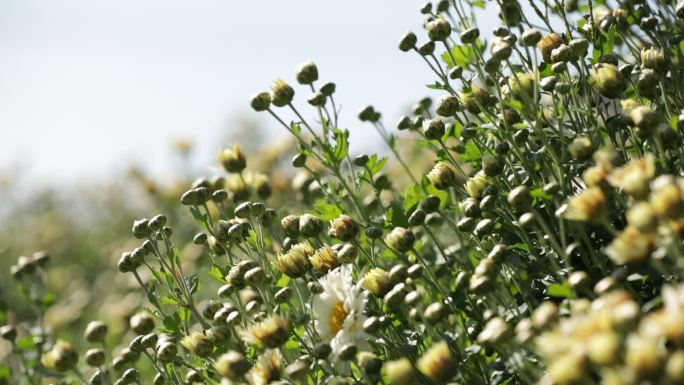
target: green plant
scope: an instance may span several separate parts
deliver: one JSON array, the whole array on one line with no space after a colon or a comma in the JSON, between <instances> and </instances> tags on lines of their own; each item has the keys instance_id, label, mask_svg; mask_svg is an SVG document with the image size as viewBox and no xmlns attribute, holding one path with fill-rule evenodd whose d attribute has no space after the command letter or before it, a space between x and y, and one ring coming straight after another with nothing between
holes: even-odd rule
<instances>
[{"instance_id":1,"label":"green plant","mask_svg":"<svg viewBox=\"0 0 684 385\"><path fill-rule=\"evenodd\" d=\"M340 125L334 83L318 84L319 69L310 61L296 68L296 81L308 92L313 119L294 104L297 90L281 79L251 99L251 108L270 115L296 139L297 151L291 165L306 172L296 183L303 204L269 208L272 190L267 177L246 171L250 165L239 146L219 152L218 159L226 174L196 183L179 198L201 230L191 240L178 237L163 214L134 222L132 231L140 246L120 256L118 270L135 278L149 301L130 321L130 344L109 360L102 323L90 324L85 339L101 346L84 354L94 373L89 383L129 384L149 375L156 384L207 383L246 383L531 384L541 380L557 384L676 384L684 381L684 331L680 322L684 309L682 238L684 215L682 62L684 3L636 1L601 2L559 1L527 2L535 16L527 15L516 0L498 1L501 23L489 41L483 39L474 21L473 7L486 7L484 2L441 1L421 7L428 39L422 44L411 31L400 39L399 50L416 53L437 77L428 87L444 94L435 102L422 98L409 116L401 118L397 128L417 138L422 154L435 160L430 169L419 169L420 159L405 155L373 106L362 108L357 117L376 128L399 166L376 154L351 157L347 130ZM41 327L25 334L41 343L15 347L13 380L35 384L36 377L81 378L74 346L54 338ZM21 258L14 267L15 275L30 286L39 284L40 258ZM180 249L191 243L202 247L203 259L185 264ZM19 341L14 326L5 326L1 336L11 342ZM388 177L399 169L404 178Z\"/></svg>"}]
</instances>

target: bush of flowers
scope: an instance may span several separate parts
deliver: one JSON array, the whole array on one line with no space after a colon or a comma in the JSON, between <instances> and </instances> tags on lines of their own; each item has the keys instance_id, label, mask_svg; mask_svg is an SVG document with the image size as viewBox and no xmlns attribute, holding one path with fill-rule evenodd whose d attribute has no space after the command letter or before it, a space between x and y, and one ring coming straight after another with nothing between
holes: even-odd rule
<instances>
[{"instance_id":1,"label":"bush of flowers","mask_svg":"<svg viewBox=\"0 0 684 385\"><path fill-rule=\"evenodd\" d=\"M495 4L444 0L422 6L425 32L402 35L397 48L424 62L436 79L428 87L441 95L435 100L424 98L395 125L400 134L387 127L380 112L369 106L358 111L359 122L371 126L386 143L389 156L353 154L335 99L336 83L322 81L313 61L298 65L293 82L278 80L250 100L251 107L283 126L297 142L290 200L276 196L267 170L256 170L238 145L221 150L216 157L223 173L198 180L176 199L194 223L196 235L185 237L163 213L135 220L131 231L138 244L121 255L116 268L138 284L144 300L128 319L126 329L112 335L107 318L87 324L82 338L66 341L42 317L50 305L45 279L50 257L45 252L17 259L10 272L35 309L36 317L11 318L12 309L3 308L0 335L12 348L0 367L0 384L295 384L655 384L684 384L684 298L682 240L684 229L684 157L682 151L684 61L684 1L534 1L500 0ZM475 24L476 7L493 13L496 6L500 23L486 39ZM190 262L183 251L190 246L201 250Z\"/></svg>"}]
</instances>

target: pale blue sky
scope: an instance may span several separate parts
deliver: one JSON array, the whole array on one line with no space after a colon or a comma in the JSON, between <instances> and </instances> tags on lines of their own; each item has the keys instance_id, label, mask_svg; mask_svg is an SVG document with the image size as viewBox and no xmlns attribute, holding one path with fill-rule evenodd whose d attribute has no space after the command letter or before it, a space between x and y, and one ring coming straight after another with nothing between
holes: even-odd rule
<instances>
[{"instance_id":1,"label":"pale blue sky","mask_svg":"<svg viewBox=\"0 0 684 385\"><path fill-rule=\"evenodd\" d=\"M356 109L370 102L382 111L391 127L409 104L429 91L423 86L432 80L429 70L417 55L400 52L396 47L398 39L407 29L419 30L423 16L418 12L420 1L374 0L320 1L291 0L247 1L217 0L0 0L0 171L20 162L39 177L55 180L100 176L125 168L129 160L145 161L156 172L168 170L169 138L193 136L206 156L202 161L208 164L234 119L243 115L260 118L248 108L248 98L257 91L264 90L279 76L294 84L294 67L309 58L318 64L322 80L334 80L338 85L337 99L343 106L344 125L352 130L352 149L375 143L376 135L356 120ZM304 105L308 91L297 94L299 102Z\"/></svg>"}]
</instances>

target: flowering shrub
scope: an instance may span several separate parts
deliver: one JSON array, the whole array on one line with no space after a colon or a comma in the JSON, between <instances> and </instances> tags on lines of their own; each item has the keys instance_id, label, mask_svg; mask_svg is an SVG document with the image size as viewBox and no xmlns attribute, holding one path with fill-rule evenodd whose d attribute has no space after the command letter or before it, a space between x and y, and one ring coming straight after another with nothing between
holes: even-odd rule
<instances>
[{"instance_id":1,"label":"flowering shrub","mask_svg":"<svg viewBox=\"0 0 684 385\"><path fill-rule=\"evenodd\" d=\"M36 308L37 318L3 326L0 335L12 345L12 353L0 367L0 381L16 384L60 383L121 384L268 384L272 383L381 384L684 384L684 297L682 243L684 212L682 81L684 3L637 1L529 1L524 12L517 0L498 1L500 23L490 40L480 36L472 10L485 2L442 1L421 7L427 37L420 43L411 31L400 39L399 49L423 59L436 80L429 87L442 93L436 103L425 97L396 126L420 142L419 157L406 156L374 107L361 108L358 119L371 125L387 144L391 157L349 154L349 133L338 120L334 83L320 83L317 65L309 61L296 68L297 90L282 79L251 99L251 108L270 115L294 137L298 148L291 165L303 171L292 181L300 202L271 207L273 189L268 176L249 170L250 161L238 145L220 151L216 158L226 174L196 182L178 198L196 223L198 233L190 240L177 235L164 214L136 220L131 228L139 246L121 255L118 271L135 279L147 299L129 319L129 331L110 339L107 320L93 321L85 328L83 341L66 342L44 324L46 253L18 259L11 272ZM203 257L188 263L181 250L191 244L201 248ZM294 101L301 91L308 92L312 119ZM435 160L427 170L419 169L423 158Z\"/></svg>"}]
</instances>

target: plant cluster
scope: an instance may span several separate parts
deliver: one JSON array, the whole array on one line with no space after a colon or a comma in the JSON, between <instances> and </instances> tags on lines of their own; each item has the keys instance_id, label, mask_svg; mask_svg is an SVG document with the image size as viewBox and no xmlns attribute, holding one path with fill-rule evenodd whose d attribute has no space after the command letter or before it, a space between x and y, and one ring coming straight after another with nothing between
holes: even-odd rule
<instances>
[{"instance_id":1,"label":"plant cluster","mask_svg":"<svg viewBox=\"0 0 684 385\"><path fill-rule=\"evenodd\" d=\"M251 99L251 108L271 116L295 138L298 151L290 163L301 171L292 182L303 204L271 206L273 187L267 175L246 170L249 162L239 146L224 149L216 155L223 175L197 181L179 197L199 228L193 239L180 239L163 213L134 221L132 230L138 246L122 254L116 267L137 281L148 302L129 318L129 330L112 350L106 322L94 321L83 331L90 348L84 351L59 338L41 323L44 253L18 259L11 272L38 307L36 322L2 326L0 335L12 344L12 383L167 384L481 384L684 384L684 297L682 243L684 228L684 156L682 149L684 118L684 1L530 1L523 6L518 0L498 0L500 24L486 41L475 23L475 7L485 7L484 1L443 1L423 5L425 38L409 32L400 38L399 49L422 59L437 80L428 87L442 93L436 101L424 97L396 127L415 140L421 156L435 159L429 170L418 170L416 159L403 155L395 134L385 126L380 112L368 105L357 116L380 134L404 178L389 178L388 156L350 154L349 131L340 127L335 83L319 81L318 67L311 61L296 67L297 90L282 79ZM184 264L181 249L189 244L200 247L205 258ZM294 100L303 90L311 118Z\"/></svg>"}]
</instances>

